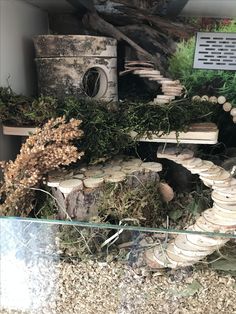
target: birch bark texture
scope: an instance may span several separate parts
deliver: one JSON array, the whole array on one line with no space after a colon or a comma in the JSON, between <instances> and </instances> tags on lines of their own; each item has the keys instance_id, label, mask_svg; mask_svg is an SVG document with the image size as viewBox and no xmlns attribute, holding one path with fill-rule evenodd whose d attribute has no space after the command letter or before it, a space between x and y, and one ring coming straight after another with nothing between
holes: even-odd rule
<instances>
[{"instance_id":1,"label":"birch bark texture","mask_svg":"<svg viewBox=\"0 0 236 314\"><path fill-rule=\"evenodd\" d=\"M36 61L38 77L38 88L39 94L54 96L62 100L65 96L89 97L106 101L115 101L118 99L117 84L117 44L116 40L112 38L104 37L81 35L43 35L34 37L34 44L36 52Z\"/></svg>"}]
</instances>

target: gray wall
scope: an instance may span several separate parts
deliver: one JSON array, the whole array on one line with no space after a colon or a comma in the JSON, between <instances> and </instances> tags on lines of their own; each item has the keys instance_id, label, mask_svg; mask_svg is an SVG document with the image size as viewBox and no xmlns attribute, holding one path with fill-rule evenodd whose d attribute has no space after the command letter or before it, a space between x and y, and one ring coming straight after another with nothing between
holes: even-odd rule
<instances>
[{"instance_id":1,"label":"gray wall","mask_svg":"<svg viewBox=\"0 0 236 314\"><path fill-rule=\"evenodd\" d=\"M206 17L227 18L235 18L236 16L236 1L234 0L189 0L181 13L181 15L186 16L195 16Z\"/></svg>"},{"instance_id":2,"label":"gray wall","mask_svg":"<svg viewBox=\"0 0 236 314\"><path fill-rule=\"evenodd\" d=\"M48 17L47 13L21 0L0 0L0 86L6 86L10 85L13 91L27 95L33 95L36 91L37 81L34 60L34 52L32 40L32 36L39 34L48 34ZM14 158L19 149L19 145L20 139L9 136L3 136L1 125L0 126L0 160L6 160Z\"/></svg>"}]
</instances>

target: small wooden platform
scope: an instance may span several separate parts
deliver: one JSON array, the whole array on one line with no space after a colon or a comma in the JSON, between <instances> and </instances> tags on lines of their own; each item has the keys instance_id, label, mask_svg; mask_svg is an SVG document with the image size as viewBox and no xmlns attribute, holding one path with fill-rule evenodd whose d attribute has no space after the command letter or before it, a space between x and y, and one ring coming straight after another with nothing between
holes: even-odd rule
<instances>
[{"instance_id":1,"label":"small wooden platform","mask_svg":"<svg viewBox=\"0 0 236 314\"><path fill-rule=\"evenodd\" d=\"M155 142L174 143L197 144L216 144L218 141L218 135L219 131L216 125L212 123L200 123L196 124L192 124L190 127L188 132L180 132L178 137L174 131L169 133L168 135L158 136L154 134L148 137L143 137L139 138L137 132L131 132L131 135L133 138L138 137L138 142ZM15 127L3 126L3 131L4 135L24 136L28 136L35 131L35 128Z\"/></svg>"},{"instance_id":2,"label":"small wooden platform","mask_svg":"<svg viewBox=\"0 0 236 314\"><path fill-rule=\"evenodd\" d=\"M154 134L149 133L149 137L143 137L139 138L138 133L134 132L131 132L131 135L133 138L138 137L137 141L142 142L160 142L169 143L202 144L216 144L218 141L218 135L219 131L217 127L214 123L199 123L197 124L192 124L190 127L188 132L180 132L177 137L177 135L175 131L169 133L168 135L158 136Z\"/></svg>"},{"instance_id":3,"label":"small wooden platform","mask_svg":"<svg viewBox=\"0 0 236 314\"><path fill-rule=\"evenodd\" d=\"M7 126L3 125L3 133L4 135L19 136L28 136L36 131L34 127L19 127Z\"/></svg>"}]
</instances>

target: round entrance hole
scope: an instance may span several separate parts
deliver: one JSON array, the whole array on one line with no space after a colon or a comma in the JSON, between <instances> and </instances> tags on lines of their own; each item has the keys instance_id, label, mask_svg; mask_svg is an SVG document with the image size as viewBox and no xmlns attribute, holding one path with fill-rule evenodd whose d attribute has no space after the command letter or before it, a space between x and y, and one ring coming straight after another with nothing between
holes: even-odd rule
<instances>
[{"instance_id":1,"label":"round entrance hole","mask_svg":"<svg viewBox=\"0 0 236 314\"><path fill-rule=\"evenodd\" d=\"M91 97L92 98L98 99L102 98L105 94L107 90L108 85L108 81L107 76L104 70L98 67L93 67L89 69L88 69L84 75L83 78L82 82L83 86L83 89L87 96Z\"/></svg>"}]
</instances>

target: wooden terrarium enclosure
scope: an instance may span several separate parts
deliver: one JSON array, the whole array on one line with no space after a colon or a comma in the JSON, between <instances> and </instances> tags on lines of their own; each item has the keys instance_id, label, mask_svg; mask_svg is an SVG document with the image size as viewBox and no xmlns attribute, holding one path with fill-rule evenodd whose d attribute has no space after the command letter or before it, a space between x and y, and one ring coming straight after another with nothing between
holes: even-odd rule
<instances>
[{"instance_id":1,"label":"wooden terrarium enclosure","mask_svg":"<svg viewBox=\"0 0 236 314\"><path fill-rule=\"evenodd\" d=\"M81 1L62 1L69 10L56 13L48 4L50 32L35 32L31 37L31 44L35 46L34 65L37 72L37 93L15 91L12 85L0 87L0 116L5 137L21 136L21 149L14 161L2 162L3 176L0 192L1 197L0 212L1 216L16 216L84 222L92 225L96 222L109 225L139 227L155 233L155 228L175 228L174 236L159 239L159 244L142 250L144 262L152 269L168 267L175 268L193 265L218 249L235 236L236 224L236 185L235 172L236 150L235 146L236 122L236 22L231 17L226 20L199 17L194 19L177 15L184 7L175 8L174 1L120 1ZM124 243L131 243L128 231ZM105 235L113 239L114 235Z\"/></svg>"}]
</instances>

